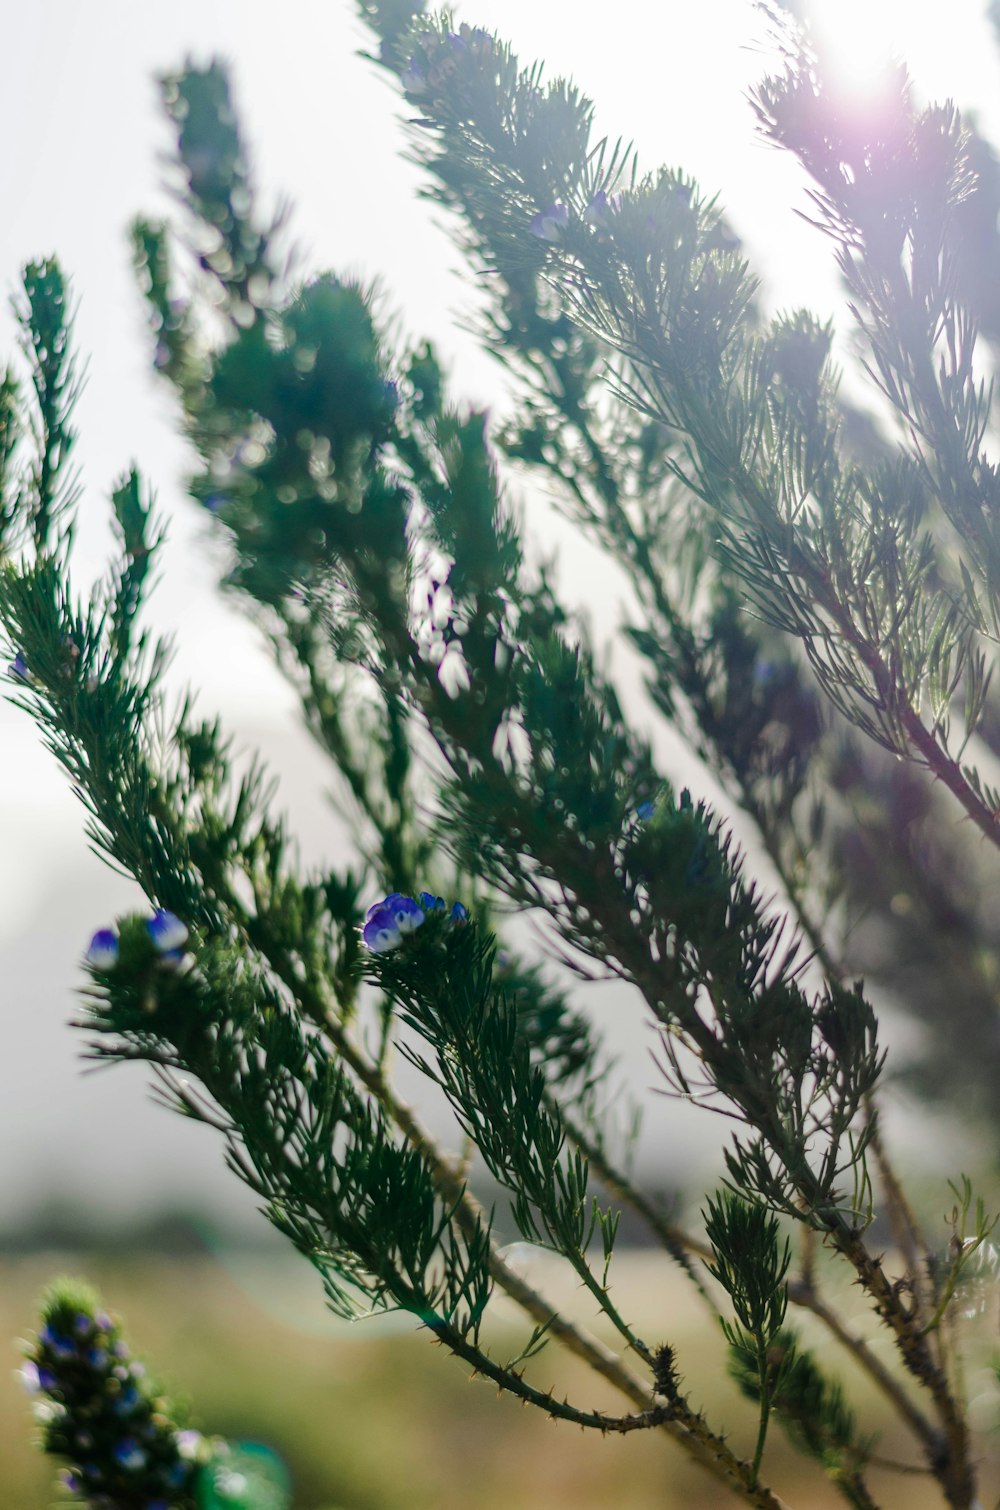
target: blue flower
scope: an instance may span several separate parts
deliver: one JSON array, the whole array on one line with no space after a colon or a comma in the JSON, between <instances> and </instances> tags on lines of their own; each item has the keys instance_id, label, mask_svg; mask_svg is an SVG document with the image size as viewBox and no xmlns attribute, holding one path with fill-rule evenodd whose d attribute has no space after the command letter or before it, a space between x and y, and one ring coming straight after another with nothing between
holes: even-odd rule
<instances>
[{"instance_id":1,"label":"blue flower","mask_svg":"<svg viewBox=\"0 0 1000 1510\"><path fill-rule=\"evenodd\" d=\"M402 935L393 920L391 915L387 909L378 909L367 920L362 931L363 942L370 951L377 953L385 952L398 946L402 941Z\"/></svg>"},{"instance_id":2,"label":"blue flower","mask_svg":"<svg viewBox=\"0 0 1000 1510\"><path fill-rule=\"evenodd\" d=\"M57 1359L64 1361L75 1360L78 1356L78 1351L75 1342L58 1333L50 1326L46 1324L40 1335L42 1341Z\"/></svg>"},{"instance_id":3,"label":"blue flower","mask_svg":"<svg viewBox=\"0 0 1000 1510\"><path fill-rule=\"evenodd\" d=\"M114 968L119 956L119 946L117 936L113 930L105 928L99 930L93 935L85 957L87 963L91 968L103 972L107 972Z\"/></svg>"},{"instance_id":4,"label":"blue flower","mask_svg":"<svg viewBox=\"0 0 1000 1510\"><path fill-rule=\"evenodd\" d=\"M129 1472L139 1471L147 1465L147 1456L135 1438L127 1437L116 1444L113 1449L113 1455L118 1464L125 1470Z\"/></svg>"},{"instance_id":5,"label":"blue flower","mask_svg":"<svg viewBox=\"0 0 1000 1510\"><path fill-rule=\"evenodd\" d=\"M427 79L424 71L420 68L415 59L411 59L407 67L400 75L400 82L405 92L410 95L423 93L427 87Z\"/></svg>"},{"instance_id":6,"label":"blue flower","mask_svg":"<svg viewBox=\"0 0 1000 1510\"><path fill-rule=\"evenodd\" d=\"M424 911L412 898L398 893L393 893L386 897L379 906L378 911L388 911L400 933L406 934L421 926L425 919Z\"/></svg>"},{"instance_id":7,"label":"blue flower","mask_svg":"<svg viewBox=\"0 0 1000 1510\"><path fill-rule=\"evenodd\" d=\"M751 678L754 688L763 689L781 681L790 669L783 666L774 660L763 656L759 656L755 659L751 674Z\"/></svg>"},{"instance_id":8,"label":"blue flower","mask_svg":"<svg viewBox=\"0 0 1000 1510\"><path fill-rule=\"evenodd\" d=\"M188 930L185 924L172 912L159 908L148 921L147 926L152 942L158 953L164 956L172 956L183 947L188 938Z\"/></svg>"},{"instance_id":9,"label":"blue flower","mask_svg":"<svg viewBox=\"0 0 1000 1510\"><path fill-rule=\"evenodd\" d=\"M532 219L529 226L529 232L538 238L550 242L558 241L569 220L569 209L564 203L556 202L544 210L537 213Z\"/></svg>"},{"instance_id":10,"label":"blue flower","mask_svg":"<svg viewBox=\"0 0 1000 1510\"><path fill-rule=\"evenodd\" d=\"M467 908L459 901L455 901L452 907L450 917L453 924L465 923L469 916Z\"/></svg>"},{"instance_id":11,"label":"blue flower","mask_svg":"<svg viewBox=\"0 0 1000 1510\"><path fill-rule=\"evenodd\" d=\"M362 934L365 945L373 952L384 952L398 946L404 936L422 925L425 920L425 914L421 906L411 898L399 893L392 893L369 909Z\"/></svg>"}]
</instances>

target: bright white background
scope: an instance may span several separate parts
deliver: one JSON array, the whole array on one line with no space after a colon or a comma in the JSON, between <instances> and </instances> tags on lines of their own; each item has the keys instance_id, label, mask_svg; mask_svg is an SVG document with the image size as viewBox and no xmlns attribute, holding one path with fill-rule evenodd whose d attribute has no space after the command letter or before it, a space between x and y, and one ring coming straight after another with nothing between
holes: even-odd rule
<instances>
[{"instance_id":1,"label":"bright white background","mask_svg":"<svg viewBox=\"0 0 1000 1510\"><path fill-rule=\"evenodd\" d=\"M262 745L281 777L281 803L292 813L306 860L337 859L338 830L322 797L329 778L297 727L291 700L233 604L220 604L213 590L215 555L201 518L184 497L185 451L173 433L169 398L150 375L148 344L130 267L126 228L134 213L163 210L158 158L169 142L157 109L155 74L218 53L230 60L245 132L265 195L291 199L293 232L307 267L378 274L410 332L431 335L451 361L455 391L479 403L503 404L501 374L457 328L476 295L455 273L459 260L429 206L419 201L417 172L400 161L400 103L380 74L356 53L367 42L349 0L286 0L280 8L254 0L177 0L168 7L136 6L132 0L35 0L29 8L6 0L0 75L0 289L11 290L24 260L57 252L78 296L77 346L88 362L88 384L77 415L84 482L80 562L83 576L102 568L108 484L137 459L169 519L171 541L149 617L177 646L170 685L198 687L202 711L219 711L244 748ZM101 1204L122 1215L177 1201L222 1219L247 1207L204 1132L152 1106L141 1069L82 1076L78 1037L66 1026L81 978L79 959L91 932L137 899L86 850L80 812L24 715L0 703L0 1003L5 1051L0 1061L0 1231L55 1199ZM646 167L663 160L697 174L703 188L719 191L775 309L807 304L843 319L827 248L792 212L804 203L796 169L757 139L745 92L767 67L763 24L748 0L707 0L700 6L651 5L642 0L469 0L457 16L502 31L525 61L544 56L552 73L569 72L598 103L600 129L637 141ZM862 82L874 32L897 39L924 94L975 106L984 127L1000 137L1000 69L996 47L975 0L952 0L943 25L940 6L829 0L848 67ZM598 637L614 625L619 603L587 550L554 528L543 500L527 500L529 520L560 546L567 589L592 609ZM639 1084L653 1081L648 1036L627 1002L602 998L600 1009ZM669 1103L655 1096L645 1142L647 1160L671 1164L679 1152ZM0 353L13 349L13 323L0 312Z\"/></svg>"}]
</instances>

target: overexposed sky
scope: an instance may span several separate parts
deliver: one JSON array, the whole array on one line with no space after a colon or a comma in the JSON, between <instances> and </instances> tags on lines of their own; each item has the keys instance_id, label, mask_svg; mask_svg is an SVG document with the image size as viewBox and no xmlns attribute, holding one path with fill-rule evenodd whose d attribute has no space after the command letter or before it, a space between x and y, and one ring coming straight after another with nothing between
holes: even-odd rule
<instances>
[{"instance_id":1,"label":"overexposed sky","mask_svg":"<svg viewBox=\"0 0 1000 1510\"><path fill-rule=\"evenodd\" d=\"M503 403L500 372L456 327L476 295L455 273L459 259L419 192L418 172L401 161L400 100L358 50L367 41L349 0L177 0L165 7L138 6L131 0L34 0L30 7L7 0L0 68L0 289L12 290L23 261L56 252L73 279L79 306L76 341L89 373L77 418L85 495L80 531L82 577L99 572L107 549L107 488L134 458L158 493L172 536L149 619L177 645L171 685L200 687L203 711L219 710L244 743L269 742L283 776L282 797L309 836L308 859L336 858L339 833L322 819L322 769L295 734L292 701L233 604L220 605L212 587L217 561L200 515L182 496L186 454L173 432L168 396L152 376L140 300L132 282L126 228L134 213L164 210L158 158L169 142L157 108L155 74L218 53L230 60L243 123L264 195L292 201L291 229L305 267L378 275L411 333L431 336L452 362L455 391L479 403ZM87 1196L100 1169L104 1195L124 1205L165 1184L187 1189L183 1155L204 1133L177 1126L148 1104L139 1073L120 1075L116 1091L78 1075L76 1039L65 1026L87 937L131 895L86 852L80 811L23 715L0 703L0 1009L10 1050L0 1065L0 1209L27 1207L45 1188ZM699 6L650 4L648 0L471 0L456 7L458 18L502 31L526 62L544 56L551 74L570 73L597 102L600 128L638 143L645 166L680 165L721 196L776 309L805 303L833 313L838 300L829 249L792 211L804 202L796 167L757 140L745 92L766 68L763 23L748 0L706 0ZM920 92L976 107L983 125L1000 141L1000 60L977 0L955 0L947 7L882 0L828 0L848 71L863 85L873 34L894 41L910 61ZM566 538L562 547L574 593L599 607L599 628L616 618L591 556ZM0 355L14 345L13 321L0 310ZM198 1170L208 1201L214 1176ZM551 539L551 521L537 504L541 526Z\"/></svg>"}]
</instances>

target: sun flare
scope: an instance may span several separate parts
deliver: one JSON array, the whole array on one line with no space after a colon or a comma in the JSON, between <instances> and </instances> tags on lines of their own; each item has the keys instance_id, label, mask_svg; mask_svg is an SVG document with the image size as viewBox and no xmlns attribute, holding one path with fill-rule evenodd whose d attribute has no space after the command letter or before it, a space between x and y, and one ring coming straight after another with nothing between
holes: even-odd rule
<instances>
[{"instance_id":1,"label":"sun flare","mask_svg":"<svg viewBox=\"0 0 1000 1510\"><path fill-rule=\"evenodd\" d=\"M845 96L856 98L859 104L881 95L900 62L917 67L940 36L940 16L935 7L922 8L899 0L823 0L810 8L813 27L832 78Z\"/></svg>"}]
</instances>

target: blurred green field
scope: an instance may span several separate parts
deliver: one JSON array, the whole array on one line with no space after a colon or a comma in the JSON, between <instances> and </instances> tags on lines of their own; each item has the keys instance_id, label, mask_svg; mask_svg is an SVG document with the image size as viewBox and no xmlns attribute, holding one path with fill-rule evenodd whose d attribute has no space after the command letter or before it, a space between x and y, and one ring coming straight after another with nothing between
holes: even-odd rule
<instances>
[{"instance_id":1,"label":"blurred green field","mask_svg":"<svg viewBox=\"0 0 1000 1510\"><path fill-rule=\"evenodd\" d=\"M301 1261L235 1254L155 1258L51 1253L0 1261L0 1331L6 1337L10 1367L0 1376L0 1505L3 1510L49 1510L60 1501L53 1465L33 1449L29 1403L14 1375L19 1362L14 1340L33 1328L37 1294L56 1273L81 1273L123 1318L136 1349L171 1389L191 1400L192 1423L212 1433L267 1442L282 1454L294 1474L295 1510L549 1510L569 1504L580 1510L696 1510L734 1502L658 1432L604 1438L541 1417L468 1373L402 1317L377 1318L348 1327L323 1312L316 1275ZM669 1339L677 1348L686 1389L743 1451L752 1447L753 1427L748 1409L720 1374L721 1347L715 1328L663 1259L639 1252L616 1260L617 1295L652 1344ZM819 1473L789 1451L778 1428L770 1440L764 1476L798 1510L822 1510L845 1503ZM612 1391L553 1347L542 1353L532 1377L583 1405L622 1409ZM917 1510L941 1505L940 1497L923 1475L903 1477L874 1470L870 1484L881 1506ZM530 1277L585 1318L588 1313L571 1278L535 1260ZM989 1317L990 1335L977 1338L978 1361L967 1375L971 1398L986 1390L985 1365L993 1350L996 1321ZM1000 1489L996 1432L987 1436L982 1503L993 1503ZM525 1343L529 1329L510 1312L493 1344L510 1355ZM884 1424L881 1404L866 1388L861 1395L864 1428L875 1432ZM879 1441L880 1454L913 1458L905 1435L893 1427ZM850 1374L838 1349L823 1343L822 1357L844 1377ZM847 1313L857 1308L856 1290L838 1297ZM877 1349L888 1358L890 1346L875 1335ZM989 1410L996 1420L996 1385Z\"/></svg>"}]
</instances>

